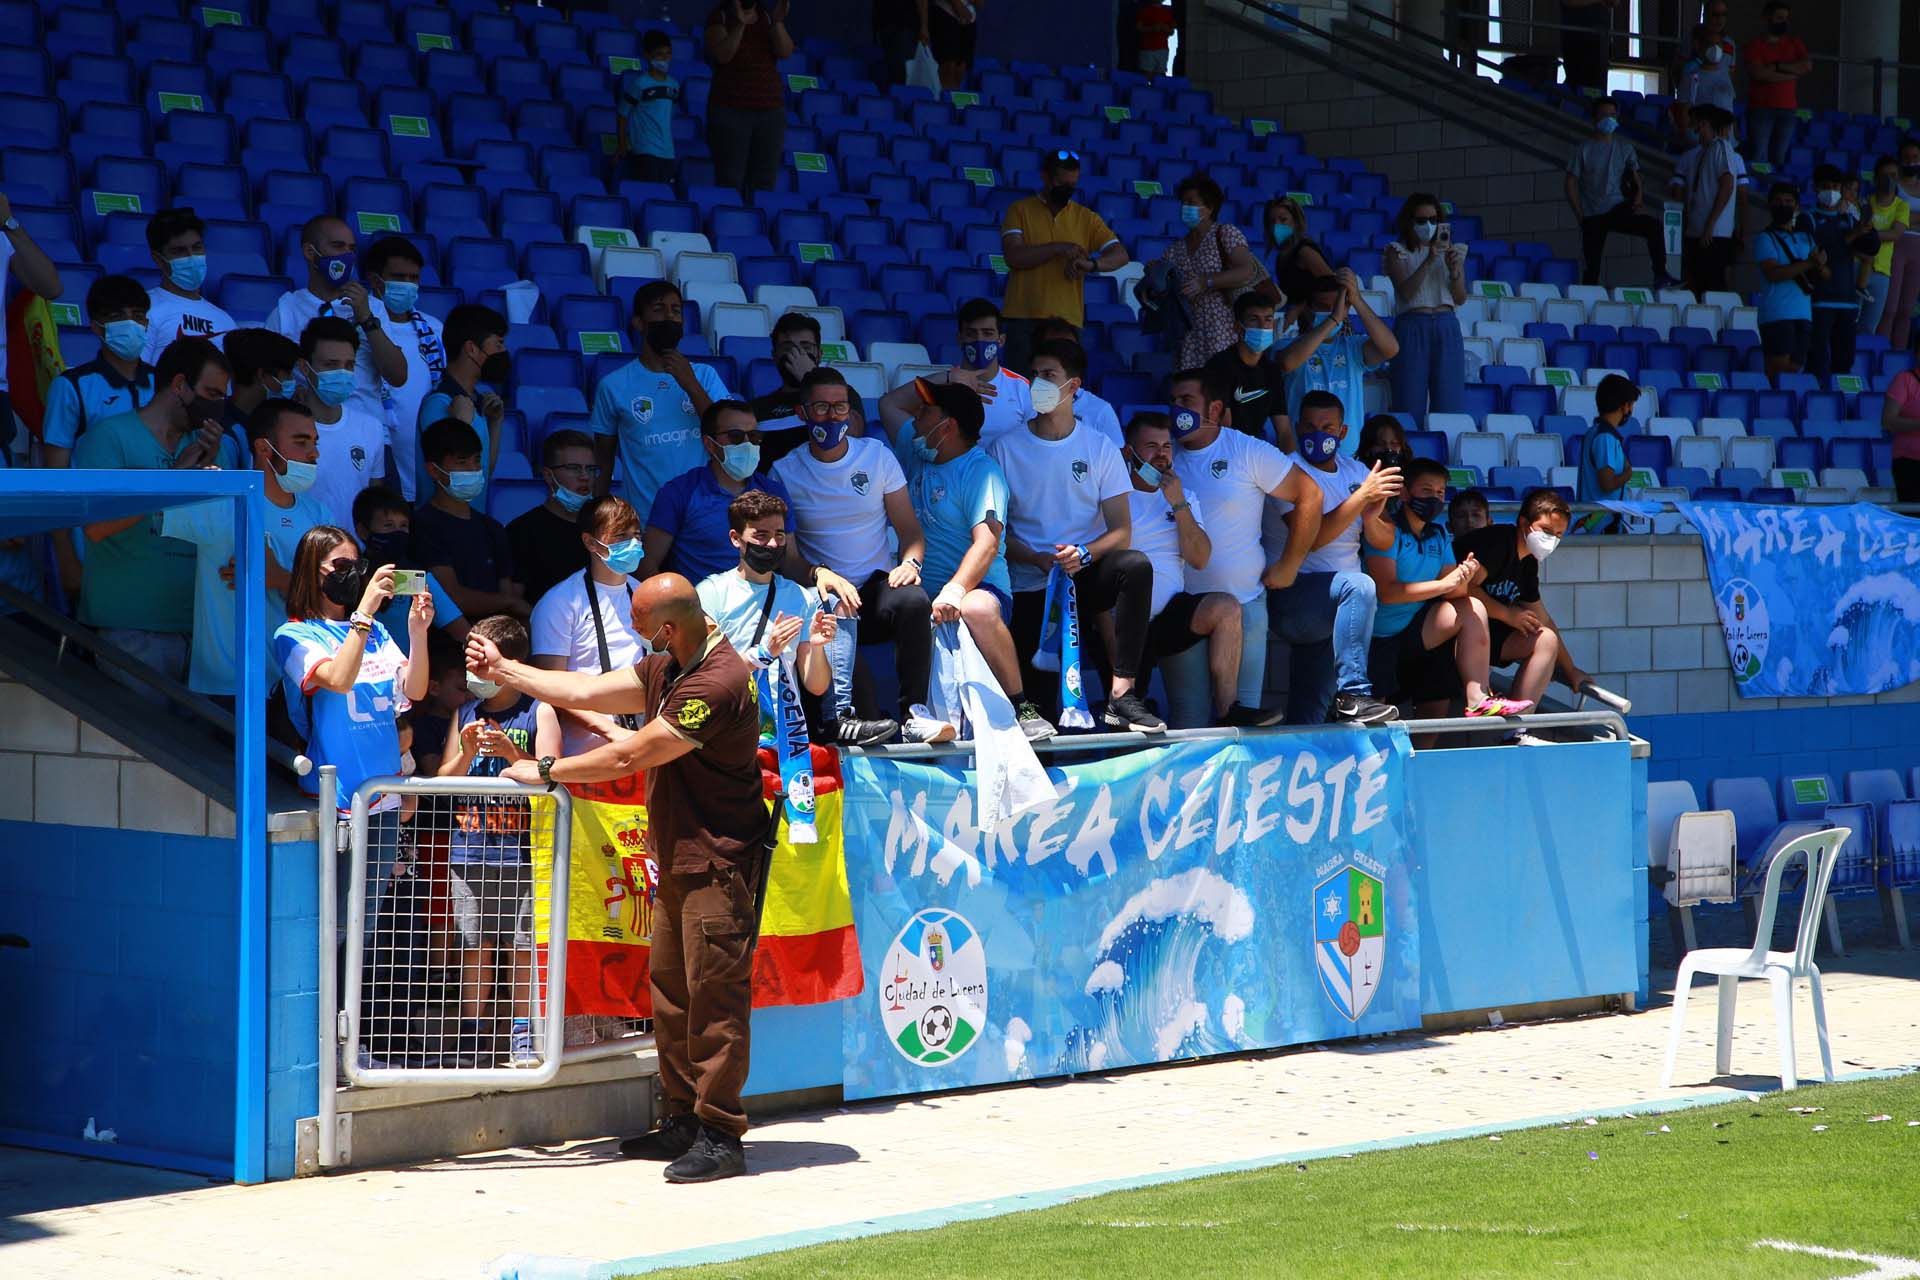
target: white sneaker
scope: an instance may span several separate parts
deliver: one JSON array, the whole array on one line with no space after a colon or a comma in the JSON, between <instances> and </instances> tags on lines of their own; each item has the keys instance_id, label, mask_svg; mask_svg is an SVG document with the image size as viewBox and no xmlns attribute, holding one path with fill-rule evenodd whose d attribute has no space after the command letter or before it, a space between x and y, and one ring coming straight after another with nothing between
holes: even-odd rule
<instances>
[{"instance_id":1,"label":"white sneaker","mask_svg":"<svg viewBox=\"0 0 1920 1280\"><path fill-rule=\"evenodd\" d=\"M950 722L933 716L929 708L923 704L914 704L909 709L910 714L901 726L902 740L911 743L937 744L955 741L958 729Z\"/></svg>"}]
</instances>

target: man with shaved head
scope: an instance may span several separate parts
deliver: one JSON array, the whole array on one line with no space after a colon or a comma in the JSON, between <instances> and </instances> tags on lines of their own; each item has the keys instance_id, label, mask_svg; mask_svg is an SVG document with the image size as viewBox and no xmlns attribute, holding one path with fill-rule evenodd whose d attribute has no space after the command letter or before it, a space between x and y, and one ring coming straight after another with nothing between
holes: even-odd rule
<instances>
[{"instance_id":1,"label":"man with shaved head","mask_svg":"<svg viewBox=\"0 0 1920 1280\"><path fill-rule=\"evenodd\" d=\"M392 429L389 388L407 384L408 366L404 354L384 330L388 314L381 298L372 296L357 275L357 241L349 223L331 214L310 218L302 227L301 246L307 269L307 285L281 295L266 325L296 343L312 320L321 316L339 317L353 324L362 336L355 361L355 404Z\"/></svg>"},{"instance_id":2,"label":"man with shaved head","mask_svg":"<svg viewBox=\"0 0 1920 1280\"><path fill-rule=\"evenodd\" d=\"M597 674L551 671L502 658L493 643L476 634L469 639L466 664L473 676L522 691L555 707L646 716L641 730L577 756L519 762L503 775L530 785L613 781L646 771L647 848L659 871L649 969L664 1114L655 1130L621 1144L622 1155L671 1161L664 1173L669 1182L707 1182L746 1172L741 1138L748 1124L740 1096L748 1073L752 954L757 932L756 890L771 825L758 763L759 711L749 669L722 632L710 626L691 582L668 572L637 583L632 596L633 629L653 651L633 667Z\"/></svg>"}]
</instances>

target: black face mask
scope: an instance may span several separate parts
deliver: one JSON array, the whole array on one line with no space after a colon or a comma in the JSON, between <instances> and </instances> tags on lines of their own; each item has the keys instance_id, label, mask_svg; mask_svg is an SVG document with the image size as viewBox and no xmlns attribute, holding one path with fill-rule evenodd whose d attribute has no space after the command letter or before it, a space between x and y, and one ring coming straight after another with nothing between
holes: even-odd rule
<instances>
[{"instance_id":1,"label":"black face mask","mask_svg":"<svg viewBox=\"0 0 1920 1280\"><path fill-rule=\"evenodd\" d=\"M1376 449L1360 456L1360 461L1370 464L1377 463L1383 467L1403 467L1407 461L1407 455L1402 451L1390 449Z\"/></svg>"},{"instance_id":2,"label":"black face mask","mask_svg":"<svg viewBox=\"0 0 1920 1280\"><path fill-rule=\"evenodd\" d=\"M1796 216L1796 209L1783 206L1770 206L1770 213L1773 225L1782 228L1791 226Z\"/></svg>"},{"instance_id":3,"label":"black face mask","mask_svg":"<svg viewBox=\"0 0 1920 1280\"><path fill-rule=\"evenodd\" d=\"M504 388L509 379L511 371L511 356L503 351L487 356L482 363L479 372L480 380L498 388Z\"/></svg>"},{"instance_id":4,"label":"black face mask","mask_svg":"<svg viewBox=\"0 0 1920 1280\"><path fill-rule=\"evenodd\" d=\"M1404 508L1424 522L1432 521L1444 510L1445 498L1427 496L1404 498Z\"/></svg>"},{"instance_id":5,"label":"black face mask","mask_svg":"<svg viewBox=\"0 0 1920 1280\"><path fill-rule=\"evenodd\" d=\"M371 535L364 540L365 555L364 562L376 566L384 564L402 565L410 553L410 534L404 530Z\"/></svg>"},{"instance_id":6,"label":"black face mask","mask_svg":"<svg viewBox=\"0 0 1920 1280\"><path fill-rule=\"evenodd\" d=\"M369 582L377 566L372 559L363 558L336 567L323 578L321 585L322 594L331 602L343 608L352 609L359 605L364 596Z\"/></svg>"},{"instance_id":7,"label":"black face mask","mask_svg":"<svg viewBox=\"0 0 1920 1280\"><path fill-rule=\"evenodd\" d=\"M743 562L748 569L757 574L771 573L784 561L786 553L784 546L754 543L743 543L741 550Z\"/></svg>"},{"instance_id":8,"label":"black face mask","mask_svg":"<svg viewBox=\"0 0 1920 1280\"><path fill-rule=\"evenodd\" d=\"M675 351L684 337L684 325L682 321L664 320L647 322L644 332L645 341L655 352L664 352Z\"/></svg>"},{"instance_id":9,"label":"black face mask","mask_svg":"<svg viewBox=\"0 0 1920 1280\"><path fill-rule=\"evenodd\" d=\"M1776 21L1768 24L1768 29L1771 34L1775 36L1781 36L1786 34L1789 29L1789 23L1786 21Z\"/></svg>"},{"instance_id":10,"label":"black face mask","mask_svg":"<svg viewBox=\"0 0 1920 1280\"><path fill-rule=\"evenodd\" d=\"M1077 189L1077 184L1058 184L1049 189L1047 196L1048 202L1057 209L1062 208L1074 199Z\"/></svg>"},{"instance_id":11,"label":"black face mask","mask_svg":"<svg viewBox=\"0 0 1920 1280\"><path fill-rule=\"evenodd\" d=\"M188 430L197 430L206 420L218 424L223 421L226 401L195 396L187 405Z\"/></svg>"}]
</instances>

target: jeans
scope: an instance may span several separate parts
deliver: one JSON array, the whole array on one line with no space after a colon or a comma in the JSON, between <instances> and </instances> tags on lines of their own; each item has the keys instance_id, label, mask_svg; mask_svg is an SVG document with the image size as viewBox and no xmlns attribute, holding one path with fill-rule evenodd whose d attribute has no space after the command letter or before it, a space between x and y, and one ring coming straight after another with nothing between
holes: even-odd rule
<instances>
[{"instance_id":1,"label":"jeans","mask_svg":"<svg viewBox=\"0 0 1920 1280\"><path fill-rule=\"evenodd\" d=\"M1584 266L1583 283L1590 285L1599 285L1607 238L1611 233L1633 236L1645 242L1655 278L1659 280L1667 276L1667 257L1661 221L1649 212L1635 212L1630 204L1623 202L1610 211L1581 219Z\"/></svg>"},{"instance_id":2,"label":"jeans","mask_svg":"<svg viewBox=\"0 0 1920 1280\"><path fill-rule=\"evenodd\" d=\"M1106 610L1113 609L1116 652L1109 655L1112 675L1132 680L1139 672L1151 620L1152 562L1141 552L1130 549L1104 555L1074 577L1084 660L1090 638L1096 634L1092 619ZM1043 629L1046 591L1041 589L1014 592L1012 632L1020 659L1028 697L1043 707L1052 705L1054 698L1037 696L1041 690L1054 694L1059 673L1039 671L1031 666Z\"/></svg>"},{"instance_id":3,"label":"jeans","mask_svg":"<svg viewBox=\"0 0 1920 1280\"><path fill-rule=\"evenodd\" d=\"M854 713L853 683L860 628L863 623L879 630L876 639L893 639L895 668L899 686L899 708L903 721L913 704L926 703L931 659L931 601L921 586L891 587L885 571L877 571L858 587L863 604L857 618L840 619L835 639L826 648L831 670L831 687L823 702L824 715L829 719Z\"/></svg>"},{"instance_id":4,"label":"jeans","mask_svg":"<svg viewBox=\"0 0 1920 1280\"><path fill-rule=\"evenodd\" d=\"M1412 312L1397 316L1394 327L1400 350L1390 365L1393 410L1410 413L1420 422L1429 413L1464 413L1464 343L1459 323L1453 310L1433 312Z\"/></svg>"},{"instance_id":5,"label":"jeans","mask_svg":"<svg viewBox=\"0 0 1920 1280\"><path fill-rule=\"evenodd\" d=\"M1815 305L1812 312L1811 338L1805 367L1806 371L1824 380L1831 374L1846 374L1851 373L1856 351L1857 308Z\"/></svg>"},{"instance_id":6,"label":"jeans","mask_svg":"<svg viewBox=\"0 0 1920 1280\"><path fill-rule=\"evenodd\" d=\"M715 185L745 192L774 190L782 161L786 123L785 111L781 108L756 111L709 105L707 138L715 169Z\"/></svg>"},{"instance_id":7,"label":"jeans","mask_svg":"<svg viewBox=\"0 0 1920 1280\"><path fill-rule=\"evenodd\" d=\"M1242 604L1242 654L1235 702L1247 708L1260 709L1263 705L1268 650L1269 614L1267 594L1264 590L1252 600Z\"/></svg>"},{"instance_id":8,"label":"jeans","mask_svg":"<svg viewBox=\"0 0 1920 1280\"><path fill-rule=\"evenodd\" d=\"M159 632L127 628L101 628L101 638L153 670L179 683L186 682L190 653L189 637L183 633ZM111 679L127 688L147 702L163 706L166 701L164 695L115 667L102 663L102 671Z\"/></svg>"},{"instance_id":9,"label":"jeans","mask_svg":"<svg viewBox=\"0 0 1920 1280\"><path fill-rule=\"evenodd\" d=\"M1750 107L1747 114L1747 159L1751 162L1764 161L1770 164L1776 172L1784 167L1797 130L1798 118L1793 109Z\"/></svg>"},{"instance_id":10,"label":"jeans","mask_svg":"<svg viewBox=\"0 0 1920 1280\"><path fill-rule=\"evenodd\" d=\"M1269 616L1272 632L1292 646L1292 664L1286 721L1290 724L1316 724L1325 722L1335 692L1370 696L1372 689L1367 666L1377 605L1377 591L1371 576L1359 571L1300 573L1291 587L1269 593Z\"/></svg>"},{"instance_id":11,"label":"jeans","mask_svg":"<svg viewBox=\"0 0 1920 1280\"><path fill-rule=\"evenodd\" d=\"M1891 276L1870 270L1865 287L1869 298L1862 305L1856 328L1856 333L1875 333L1887 303Z\"/></svg>"}]
</instances>

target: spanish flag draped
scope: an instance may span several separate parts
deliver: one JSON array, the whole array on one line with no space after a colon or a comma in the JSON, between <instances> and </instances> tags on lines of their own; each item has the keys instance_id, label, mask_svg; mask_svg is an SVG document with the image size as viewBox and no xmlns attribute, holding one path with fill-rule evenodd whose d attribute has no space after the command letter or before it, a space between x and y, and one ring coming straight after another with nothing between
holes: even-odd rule
<instances>
[{"instance_id":1,"label":"spanish flag draped","mask_svg":"<svg viewBox=\"0 0 1920 1280\"><path fill-rule=\"evenodd\" d=\"M644 778L638 775L616 783L574 786L566 978L566 1013L651 1017L647 961L658 872L643 844L647 825ZM863 972L855 933L844 857L841 780L837 752L813 747L818 842L795 846L786 839L784 819L773 859L753 977L753 1001L756 1006L816 1004L854 996L863 989ZM536 943L548 943L551 859L534 855ZM769 751L761 750L763 781L770 801L780 793L778 768Z\"/></svg>"}]
</instances>

